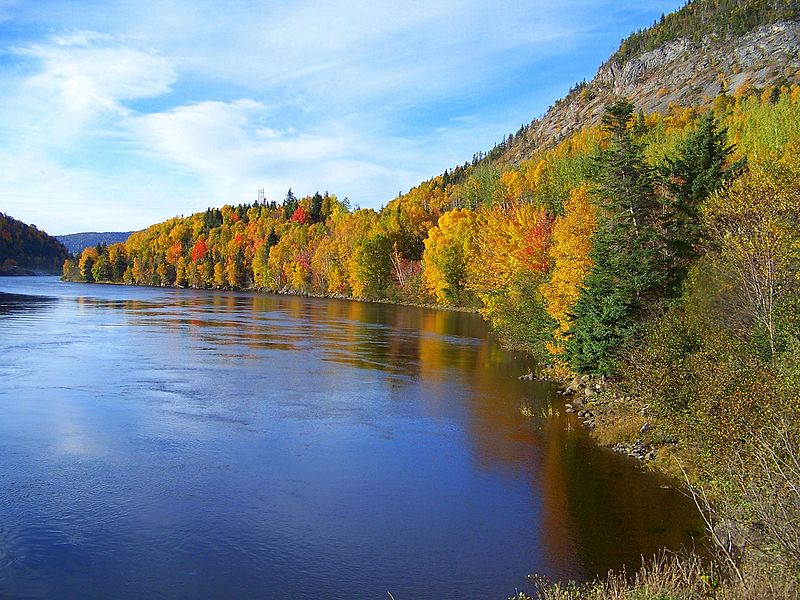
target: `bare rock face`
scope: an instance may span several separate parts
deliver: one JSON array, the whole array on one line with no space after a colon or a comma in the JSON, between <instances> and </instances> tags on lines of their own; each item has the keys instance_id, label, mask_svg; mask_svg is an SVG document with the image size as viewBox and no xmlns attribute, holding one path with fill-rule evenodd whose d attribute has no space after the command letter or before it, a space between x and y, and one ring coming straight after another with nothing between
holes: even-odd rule
<instances>
[{"instance_id":1,"label":"bare rock face","mask_svg":"<svg viewBox=\"0 0 800 600\"><path fill-rule=\"evenodd\" d=\"M534 121L523 139L516 140L506 151L506 159L515 162L521 161L538 148L552 145L584 126L598 122L606 106L617 96L626 96L645 112L667 113L671 105L698 107L709 104L722 90L731 95L744 85L760 88L777 83L800 83L800 22L781 22L759 28L738 38L707 36L699 44L684 38L670 41L655 49L641 54L623 63L611 60L601 66L593 80L556 103L542 118Z\"/></svg>"}]
</instances>

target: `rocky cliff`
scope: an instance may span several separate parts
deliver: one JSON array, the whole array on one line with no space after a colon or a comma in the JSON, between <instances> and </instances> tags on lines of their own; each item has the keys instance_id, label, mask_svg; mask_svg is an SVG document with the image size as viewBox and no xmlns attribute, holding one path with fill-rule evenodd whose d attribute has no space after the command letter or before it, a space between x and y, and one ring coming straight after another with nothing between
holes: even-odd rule
<instances>
[{"instance_id":1,"label":"rocky cliff","mask_svg":"<svg viewBox=\"0 0 800 600\"><path fill-rule=\"evenodd\" d=\"M591 82L577 86L563 99L559 101L542 117L533 121L522 136L516 136L503 153L502 162L519 162L539 147L553 144L581 127L598 121L606 105L616 96L626 96L645 112L666 112L671 105L699 107L708 104L721 92L733 94L749 87L758 88L787 84L800 84L800 22L777 22L758 28L740 37L730 38L707 34L699 43L682 37L622 62L612 59L602 65Z\"/></svg>"}]
</instances>

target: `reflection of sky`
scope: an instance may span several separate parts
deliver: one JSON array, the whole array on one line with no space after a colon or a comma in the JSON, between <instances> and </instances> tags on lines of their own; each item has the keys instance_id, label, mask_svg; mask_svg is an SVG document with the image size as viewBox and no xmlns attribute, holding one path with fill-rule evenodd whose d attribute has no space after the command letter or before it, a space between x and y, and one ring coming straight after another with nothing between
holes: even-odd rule
<instances>
[{"instance_id":1,"label":"reflection of sky","mask_svg":"<svg viewBox=\"0 0 800 600\"><path fill-rule=\"evenodd\" d=\"M521 586L528 571L576 577L630 560L662 539L674 543L681 533L659 537L646 531L647 520L668 518L650 506L659 486L638 480L630 468L587 446L581 434L567 432L561 419L531 422L518 413L523 403L540 412L547 404L548 387L515 379L530 366L487 342L485 326L476 315L391 306L261 295L62 284L43 279L0 281L0 291L38 292L60 298L29 311L0 313L3 389L4 419L0 424L0 451L10 458L0 466L6 504L0 503L0 523L13 523L6 550L15 569L0 569L0 592L85 579L101 590L123 596L134 591L182 589L207 597L221 590L246 596L266 587L303 598L309 577L323 580L328 598L371 597L391 589L409 597L452 597L461 589L499 596ZM37 522L67 538L72 558L86 564L101 558L108 571L75 569L55 560L57 539L30 528ZM627 554L609 557L603 539L621 540ZM29 486L27 501L15 504L16 486ZM130 574L120 580L109 575L121 570ZM602 483L616 475L613 488ZM623 500L632 495L641 506Z\"/></svg>"}]
</instances>

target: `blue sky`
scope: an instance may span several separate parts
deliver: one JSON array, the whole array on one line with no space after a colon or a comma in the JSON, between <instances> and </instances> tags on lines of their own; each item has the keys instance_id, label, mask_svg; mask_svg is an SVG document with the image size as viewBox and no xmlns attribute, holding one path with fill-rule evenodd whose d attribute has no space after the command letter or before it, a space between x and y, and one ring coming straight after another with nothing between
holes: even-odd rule
<instances>
[{"instance_id":1,"label":"blue sky","mask_svg":"<svg viewBox=\"0 0 800 600\"><path fill-rule=\"evenodd\" d=\"M55 234L89 231L138 229L179 214L188 214L216 205L252 201L261 187L270 199L281 200L290 186L298 196L326 190L363 207L377 207L426 178L471 158L543 112L578 80L589 79L626 34L681 6L679 1L536 0L487 2L474 0L283 2L235 1L0 1L0 211Z\"/></svg>"}]
</instances>

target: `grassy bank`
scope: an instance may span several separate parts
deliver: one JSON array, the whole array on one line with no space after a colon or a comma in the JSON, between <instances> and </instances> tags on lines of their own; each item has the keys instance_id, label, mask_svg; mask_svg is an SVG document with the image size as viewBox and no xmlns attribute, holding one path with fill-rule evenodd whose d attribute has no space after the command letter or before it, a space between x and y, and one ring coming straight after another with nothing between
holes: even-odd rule
<instances>
[{"instance_id":1,"label":"grassy bank","mask_svg":"<svg viewBox=\"0 0 800 600\"><path fill-rule=\"evenodd\" d=\"M702 558L690 551L643 558L642 568L635 572L611 572L588 583L554 582L536 575L529 576L531 591L514 596L514 600L623 600L655 600L709 598L738 600L800 598L800 436L795 415L787 405L785 412L764 409L764 419L750 419L746 435L724 441L710 436L708 442L721 450L709 456L706 446L688 442L703 433L685 416L667 415L631 393L630 381L577 376L564 380L551 368L540 375L558 384L568 412L575 412L599 444L642 460L642 468L655 469L670 476L693 497L706 523L710 553Z\"/></svg>"}]
</instances>

